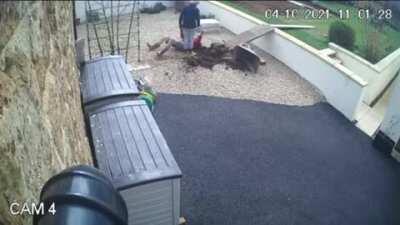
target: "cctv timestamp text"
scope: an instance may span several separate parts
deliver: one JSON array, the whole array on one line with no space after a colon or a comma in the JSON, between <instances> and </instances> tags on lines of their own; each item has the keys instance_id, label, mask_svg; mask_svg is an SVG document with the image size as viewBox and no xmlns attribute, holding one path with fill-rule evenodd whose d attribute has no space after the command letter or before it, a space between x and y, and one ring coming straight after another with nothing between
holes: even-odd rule
<instances>
[{"instance_id":1,"label":"cctv timestamp text","mask_svg":"<svg viewBox=\"0 0 400 225\"><path fill-rule=\"evenodd\" d=\"M373 18L380 20L388 20L392 19L393 14L391 9L380 9L373 12L369 9L359 9L355 10L345 9L339 9L335 11L332 11L328 9L306 9L302 10L298 9L288 9L284 10L274 9L267 9L264 15L266 19L295 19L326 20L332 18L338 18L344 20L357 18L361 20L363 19L367 20Z\"/></svg>"},{"instance_id":2,"label":"cctv timestamp text","mask_svg":"<svg viewBox=\"0 0 400 225\"><path fill-rule=\"evenodd\" d=\"M48 213L51 215L55 215L56 213L56 207L54 202L52 203L46 204L42 202L38 203L22 202L23 203L16 202L14 202L10 204L9 208L10 214L15 216L18 215L44 215Z\"/></svg>"}]
</instances>

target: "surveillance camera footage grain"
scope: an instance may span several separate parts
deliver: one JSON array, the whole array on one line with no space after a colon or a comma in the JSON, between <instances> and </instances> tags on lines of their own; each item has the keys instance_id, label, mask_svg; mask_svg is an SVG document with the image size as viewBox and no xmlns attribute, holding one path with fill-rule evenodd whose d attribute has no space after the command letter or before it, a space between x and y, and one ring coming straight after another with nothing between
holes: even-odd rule
<instances>
[{"instance_id":1,"label":"surveillance camera footage grain","mask_svg":"<svg viewBox=\"0 0 400 225\"><path fill-rule=\"evenodd\" d=\"M334 1L328 0L284 1L138 1L134 0L38 1L6 1L0 3L0 225L309 225L399 225L400 221L400 10L400 1Z\"/></svg>"}]
</instances>

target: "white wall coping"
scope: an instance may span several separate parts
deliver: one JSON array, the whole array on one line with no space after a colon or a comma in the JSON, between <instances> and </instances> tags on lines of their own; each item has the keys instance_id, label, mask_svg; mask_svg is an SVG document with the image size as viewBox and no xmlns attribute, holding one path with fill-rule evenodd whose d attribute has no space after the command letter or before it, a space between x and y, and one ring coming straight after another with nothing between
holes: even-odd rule
<instances>
[{"instance_id":1,"label":"white wall coping","mask_svg":"<svg viewBox=\"0 0 400 225\"><path fill-rule=\"evenodd\" d=\"M400 59L400 48L399 48L381 60L377 63L374 65L378 68L377 69L381 71L387 68L394 60L399 59Z\"/></svg>"},{"instance_id":2,"label":"white wall coping","mask_svg":"<svg viewBox=\"0 0 400 225\"><path fill-rule=\"evenodd\" d=\"M329 48L333 49L334 50L338 50L342 52L343 52L350 57L355 59L362 64L373 70L378 73L381 71L376 67L376 66L365 59L350 51L332 42L329 42Z\"/></svg>"},{"instance_id":3,"label":"white wall coping","mask_svg":"<svg viewBox=\"0 0 400 225\"><path fill-rule=\"evenodd\" d=\"M399 58L400 60L400 48L399 48L385 57L375 64L373 64L363 58L348 50L334 43L330 42L329 47L334 50L338 50L343 52L349 56L357 60L361 63L375 71L375 72L380 73L388 67L395 60Z\"/></svg>"},{"instance_id":4,"label":"white wall coping","mask_svg":"<svg viewBox=\"0 0 400 225\"><path fill-rule=\"evenodd\" d=\"M277 28L272 31L279 35L295 44L311 53L326 62L334 68L338 70L354 81L358 83L360 86L364 87L368 85L368 82L363 79L354 73L350 70L329 57L329 56L322 55L318 49L316 49L302 41L287 33ZM234 8L230 6L224 4L217 1L208 1L211 3L226 10L230 11L246 19L259 25L264 25L262 24L269 25L265 22L248 14Z\"/></svg>"}]
</instances>

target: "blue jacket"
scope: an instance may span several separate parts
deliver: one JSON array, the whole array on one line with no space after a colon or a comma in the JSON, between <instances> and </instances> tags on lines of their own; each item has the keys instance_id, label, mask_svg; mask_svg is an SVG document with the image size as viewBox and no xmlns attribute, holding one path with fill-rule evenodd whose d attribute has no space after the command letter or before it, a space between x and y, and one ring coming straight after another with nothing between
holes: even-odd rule
<instances>
[{"instance_id":1,"label":"blue jacket","mask_svg":"<svg viewBox=\"0 0 400 225\"><path fill-rule=\"evenodd\" d=\"M200 26L200 12L196 5L188 5L190 6L186 6L181 13L179 19L179 25L180 27L192 29Z\"/></svg>"}]
</instances>

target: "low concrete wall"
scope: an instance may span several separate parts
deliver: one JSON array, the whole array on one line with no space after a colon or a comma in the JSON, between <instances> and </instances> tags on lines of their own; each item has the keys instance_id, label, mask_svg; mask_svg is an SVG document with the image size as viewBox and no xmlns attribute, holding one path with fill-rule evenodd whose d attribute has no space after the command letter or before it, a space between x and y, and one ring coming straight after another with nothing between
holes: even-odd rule
<instances>
[{"instance_id":1,"label":"low concrete wall","mask_svg":"<svg viewBox=\"0 0 400 225\"><path fill-rule=\"evenodd\" d=\"M385 89L386 87L395 77L400 68L400 48L383 59L376 64L372 64L366 60L347 50L333 43L329 43L329 47L337 52L336 54L338 58L342 61L344 66L350 69L355 73L362 78L368 83L365 90L365 94L363 100L366 104L370 105Z\"/></svg>"},{"instance_id":2,"label":"low concrete wall","mask_svg":"<svg viewBox=\"0 0 400 225\"><path fill-rule=\"evenodd\" d=\"M225 28L236 34L238 34L260 24L265 23L253 17L243 13L231 7L222 4L216 1L201 1L198 7L203 15L209 13L215 15L216 17Z\"/></svg>"},{"instance_id":3,"label":"low concrete wall","mask_svg":"<svg viewBox=\"0 0 400 225\"><path fill-rule=\"evenodd\" d=\"M274 29L274 31L259 39L252 43L284 63L315 86L320 89L329 103L345 115L349 120L353 120L356 112L361 103L364 88L367 84L365 81L343 66L337 63L328 57L320 54L318 50L312 47L288 34L278 29ZM225 5L215 1L203 1L198 5L201 12L206 14L209 13L214 14L223 26L234 33L238 34L257 25L266 24L265 22Z\"/></svg>"},{"instance_id":4,"label":"low concrete wall","mask_svg":"<svg viewBox=\"0 0 400 225\"><path fill-rule=\"evenodd\" d=\"M394 88L391 94L384 120L381 125L380 130L384 133L394 141L398 141L400 138L400 109L399 105L400 93L400 77L398 77L395 81Z\"/></svg>"}]
</instances>

